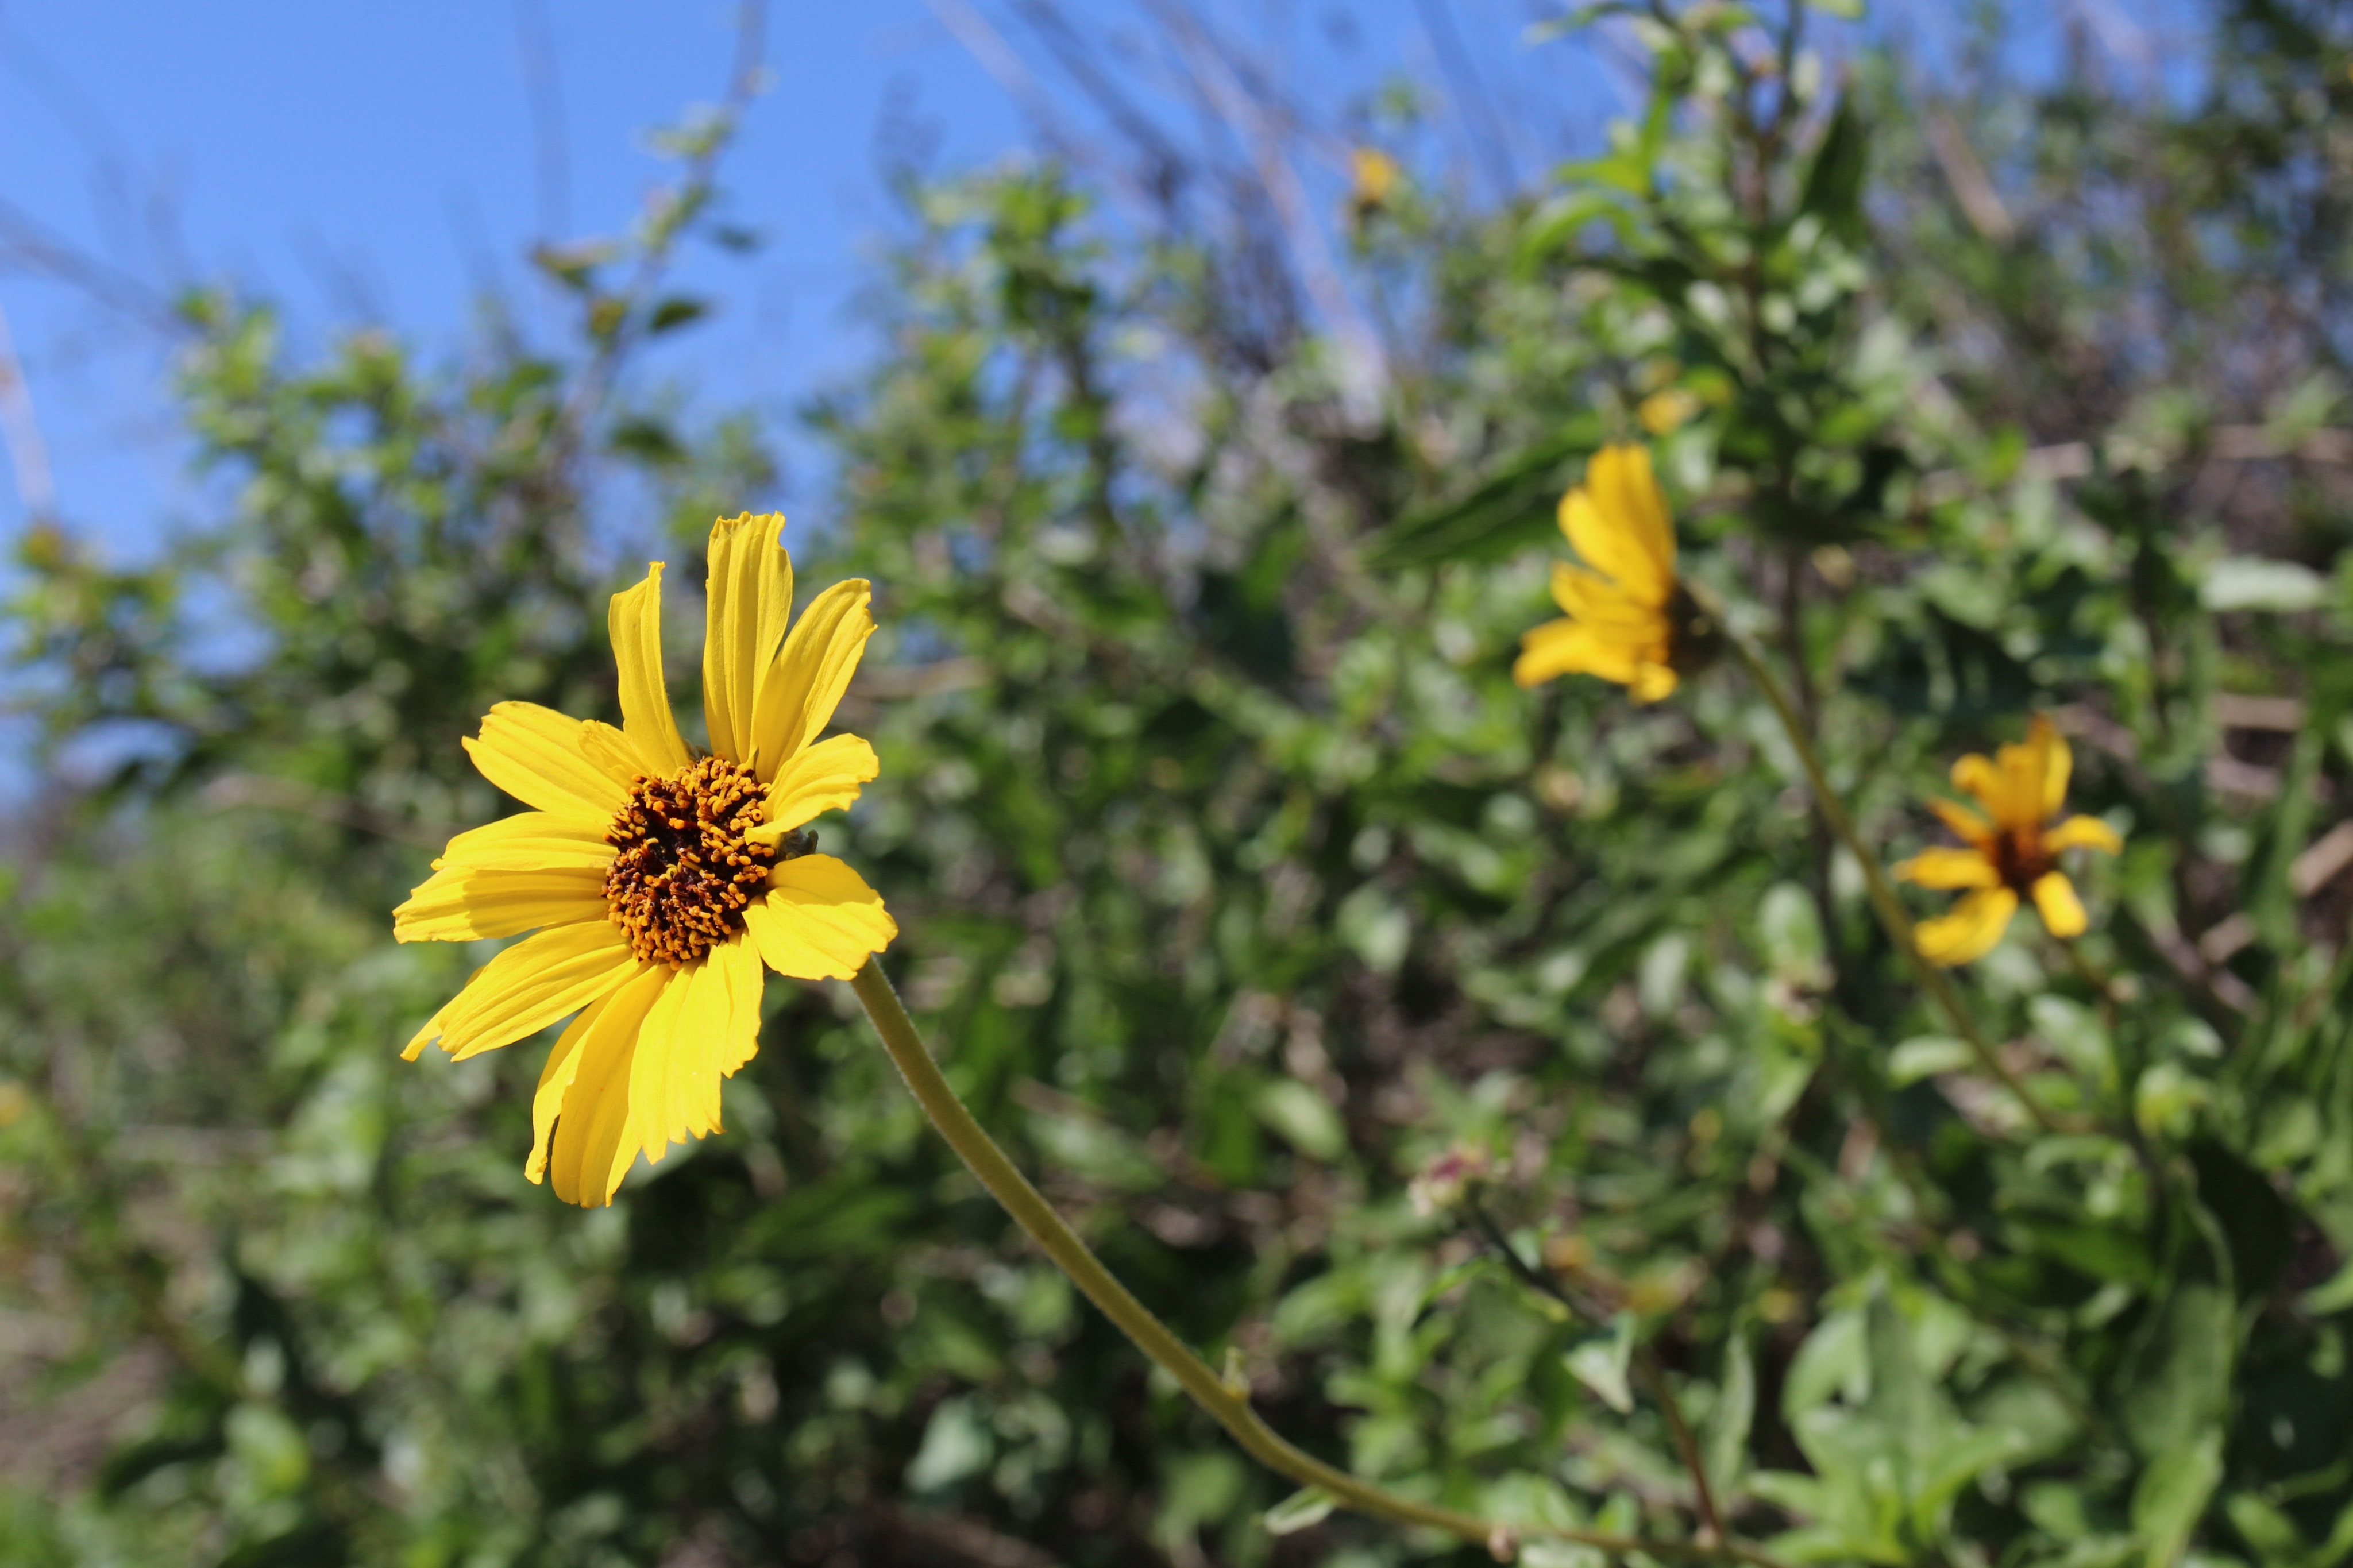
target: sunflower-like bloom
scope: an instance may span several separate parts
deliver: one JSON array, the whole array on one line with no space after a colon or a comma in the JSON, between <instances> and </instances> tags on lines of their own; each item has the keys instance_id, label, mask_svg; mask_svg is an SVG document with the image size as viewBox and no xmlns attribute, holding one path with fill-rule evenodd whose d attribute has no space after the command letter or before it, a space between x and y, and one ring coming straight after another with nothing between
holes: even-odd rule
<instances>
[{"instance_id":1,"label":"sunflower-like bloom","mask_svg":"<svg viewBox=\"0 0 2353 1568\"><path fill-rule=\"evenodd\" d=\"M1982 811L1948 801L1931 801L1931 807L1966 843L1966 847L1934 847L1895 868L1898 877L1928 888L1968 890L1949 913L1920 923L1915 933L1922 955L1942 966L1968 963L1985 954L2000 941L2023 898L2031 898L2050 932L2072 939L2086 929L2086 914L2068 877L2056 867L2060 852L2078 847L2116 854L2122 847L2118 836L2100 819L2080 814L2046 827L2063 805L2073 763L2069 748L2044 716L2036 716L2024 742L2000 746L1995 758L1971 752L1955 763L1950 775L1954 787L1975 797Z\"/></svg>"},{"instance_id":2,"label":"sunflower-like bloom","mask_svg":"<svg viewBox=\"0 0 2353 1568\"><path fill-rule=\"evenodd\" d=\"M1654 701L1670 694L1701 651L1700 617L1676 575L1676 548L1668 512L1646 448L1632 444L1606 447L1590 460L1585 484L1567 491L1558 508L1559 527L1587 564L1555 563L1550 590L1566 616L1525 633L1513 678L1525 688L1569 673L1590 674L1628 687L1638 701Z\"/></svg>"},{"instance_id":3,"label":"sunflower-like bloom","mask_svg":"<svg viewBox=\"0 0 2353 1568\"><path fill-rule=\"evenodd\" d=\"M496 955L407 1044L407 1060L434 1041L458 1059L510 1044L576 1013L548 1057L533 1105L533 1142L525 1173L573 1204L605 1205L640 1152L659 1162L670 1143L720 1130L720 1084L756 1052L765 965L797 979L847 978L897 935L880 898L849 865L815 851L814 816L851 804L880 769L868 742L846 733L812 744L832 716L873 630L867 582L828 587L792 623L793 574L778 516L745 516L716 522L711 534L703 680L709 752L691 751L675 721L661 672L660 563L610 602L608 623L619 675L621 728L516 701L495 705L465 746L485 778L531 808L453 837L427 881L394 913L399 941L468 941L536 932Z\"/></svg>"}]
</instances>

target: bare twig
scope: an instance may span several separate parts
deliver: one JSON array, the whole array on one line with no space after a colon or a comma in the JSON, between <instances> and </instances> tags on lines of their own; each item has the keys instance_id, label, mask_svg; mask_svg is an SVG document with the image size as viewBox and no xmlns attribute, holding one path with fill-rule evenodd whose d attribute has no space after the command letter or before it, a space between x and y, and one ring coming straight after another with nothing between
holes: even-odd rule
<instances>
[{"instance_id":1,"label":"bare twig","mask_svg":"<svg viewBox=\"0 0 2353 1568\"><path fill-rule=\"evenodd\" d=\"M533 123L537 204L536 224L543 239L555 240L569 232L571 225L571 170L567 125L552 29L544 0L513 0L520 53Z\"/></svg>"},{"instance_id":2,"label":"bare twig","mask_svg":"<svg viewBox=\"0 0 2353 1568\"><path fill-rule=\"evenodd\" d=\"M5 309L0 310L0 435L8 449L16 491L28 521L38 522L50 520L55 514L56 494L47 449Z\"/></svg>"},{"instance_id":3,"label":"bare twig","mask_svg":"<svg viewBox=\"0 0 2353 1568\"><path fill-rule=\"evenodd\" d=\"M1198 16L1166 0L1152 0L1152 7L1174 37L1219 114L1249 144L1258 179L1281 226L1304 289L1335 338L1343 357L1344 395L1355 413L1368 416L1388 383L1386 355L1371 326L1343 282L1327 237L1308 213L1303 189L1264 103L1245 89L1220 43L1205 31Z\"/></svg>"}]
</instances>

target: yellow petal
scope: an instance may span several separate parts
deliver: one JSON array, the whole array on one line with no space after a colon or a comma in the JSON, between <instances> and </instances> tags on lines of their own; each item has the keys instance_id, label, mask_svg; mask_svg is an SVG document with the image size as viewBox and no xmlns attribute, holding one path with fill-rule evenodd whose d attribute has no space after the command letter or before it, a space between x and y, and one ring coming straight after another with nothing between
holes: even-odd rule
<instances>
[{"instance_id":1,"label":"yellow petal","mask_svg":"<svg viewBox=\"0 0 2353 1568\"><path fill-rule=\"evenodd\" d=\"M721 1131L721 1079L739 1068L756 1050L761 973L758 959L742 937L712 948L702 959L681 968L644 1017L631 1060L628 1079L631 1148L658 1164L671 1144Z\"/></svg>"},{"instance_id":2,"label":"yellow petal","mask_svg":"<svg viewBox=\"0 0 2353 1568\"><path fill-rule=\"evenodd\" d=\"M721 1059L733 1048L737 982L729 959L721 955L743 948L743 938L712 949L701 963L679 1025L680 1037L669 1077L668 1102L672 1121L671 1138L702 1137L721 1131ZM755 977L758 972L756 956L750 955Z\"/></svg>"},{"instance_id":3,"label":"yellow petal","mask_svg":"<svg viewBox=\"0 0 2353 1568\"><path fill-rule=\"evenodd\" d=\"M695 993L705 988L703 962L698 961L679 968L648 1013L639 1032L628 1082L631 1135L638 1150L658 1163L671 1141L689 1136L686 1103L691 1094L691 1063L681 1059L690 1056L702 1019Z\"/></svg>"},{"instance_id":4,"label":"yellow petal","mask_svg":"<svg viewBox=\"0 0 2353 1568\"><path fill-rule=\"evenodd\" d=\"M715 521L710 536L706 591L708 615L703 660L704 703L713 752L738 762L747 759L753 743L754 699L758 676L779 650L788 621L793 588L792 563L780 542L785 519L781 514L746 515Z\"/></svg>"},{"instance_id":5,"label":"yellow petal","mask_svg":"<svg viewBox=\"0 0 2353 1568\"><path fill-rule=\"evenodd\" d=\"M612 596L608 607L608 629L617 668L624 731L640 753L658 763L655 773L665 774L685 768L691 761L668 699L663 667L660 626L660 582L664 563L650 563L645 580Z\"/></svg>"},{"instance_id":6,"label":"yellow petal","mask_svg":"<svg viewBox=\"0 0 2353 1568\"><path fill-rule=\"evenodd\" d=\"M607 919L552 927L500 952L468 984L443 1016L440 1046L459 1060L524 1038L602 995L637 963L625 934Z\"/></svg>"},{"instance_id":7,"label":"yellow petal","mask_svg":"<svg viewBox=\"0 0 2353 1568\"><path fill-rule=\"evenodd\" d=\"M2047 814L2042 804L2048 761L2048 725L2038 723L2026 742L2003 745L1998 749L1997 764L2001 775L2004 812L1996 814L2003 827L2025 830L2039 827Z\"/></svg>"},{"instance_id":8,"label":"yellow petal","mask_svg":"<svg viewBox=\"0 0 2353 1568\"><path fill-rule=\"evenodd\" d=\"M1966 754L1954 763L1950 776L1954 787L1975 797L1996 826L2007 827L2021 826L2021 811L2013 804L2011 771L1997 764L1995 760L1975 752ZM2010 748L2002 748L2006 759Z\"/></svg>"},{"instance_id":9,"label":"yellow petal","mask_svg":"<svg viewBox=\"0 0 2353 1568\"><path fill-rule=\"evenodd\" d=\"M546 1060L533 1102L533 1142L524 1168L527 1179L537 1184L543 1181L549 1156L551 1138L564 1097L575 1079L580 1063L579 1047L592 1026L612 1002L610 994L586 1006L562 1033Z\"/></svg>"},{"instance_id":10,"label":"yellow petal","mask_svg":"<svg viewBox=\"0 0 2353 1568\"><path fill-rule=\"evenodd\" d=\"M849 979L871 954L882 951L898 932L881 899L849 866L828 855L807 855L779 863L772 872L768 890L744 911L746 930L768 966L789 977L807 979Z\"/></svg>"},{"instance_id":11,"label":"yellow petal","mask_svg":"<svg viewBox=\"0 0 2353 1568\"><path fill-rule=\"evenodd\" d=\"M459 994L437 1010L411 1037L401 1052L402 1060L417 1061L427 1045L439 1037L446 1021L455 1009L465 990L461 987ZM468 986L483 973L482 968L477 967L469 977Z\"/></svg>"},{"instance_id":12,"label":"yellow petal","mask_svg":"<svg viewBox=\"0 0 2353 1568\"><path fill-rule=\"evenodd\" d=\"M860 579L837 584L818 595L794 625L778 655L762 669L756 694L754 735L757 777L765 782L774 779L786 761L826 726L854 673L875 624L869 610L871 585Z\"/></svg>"},{"instance_id":13,"label":"yellow petal","mask_svg":"<svg viewBox=\"0 0 2353 1568\"><path fill-rule=\"evenodd\" d=\"M2031 889L2033 900L2047 929L2056 937L2070 938L2079 935L2086 929L2088 921L2084 910L2070 881L2064 874L2054 870L2045 874L2034 882Z\"/></svg>"},{"instance_id":14,"label":"yellow petal","mask_svg":"<svg viewBox=\"0 0 2353 1568\"><path fill-rule=\"evenodd\" d=\"M629 1088L634 1057L645 1016L674 976L665 965L647 964L617 989L575 1047L572 1078L564 1091L546 1168L554 1189L562 1200L590 1207L607 1205L637 1155Z\"/></svg>"},{"instance_id":15,"label":"yellow petal","mask_svg":"<svg viewBox=\"0 0 2353 1568\"><path fill-rule=\"evenodd\" d=\"M1555 563L1550 586L1556 602L1568 616L1614 637L1664 646L1672 634L1666 617L1659 608L1640 601L1599 574L1565 563Z\"/></svg>"},{"instance_id":16,"label":"yellow petal","mask_svg":"<svg viewBox=\"0 0 2353 1568\"><path fill-rule=\"evenodd\" d=\"M603 768L627 788L642 776L665 776L673 770L666 766L660 754L642 746L623 731L599 721L583 721L580 750L591 762Z\"/></svg>"},{"instance_id":17,"label":"yellow petal","mask_svg":"<svg viewBox=\"0 0 2353 1568\"><path fill-rule=\"evenodd\" d=\"M1664 499L1656 482L1648 449L1638 445L1606 446L1589 463L1585 484L1564 498L1558 517L1563 531L1586 562L1616 581L1630 596L1657 607L1665 605L1674 584L1675 546Z\"/></svg>"},{"instance_id":18,"label":"yellow petal","mask_svg":"<svg viewBox=\"0 0 2353 1568\"><path fill-rule=\"evenodd\" d=\"M594 868L601 875L613 860L616 850L605 838L610 817L592 818L569 812L524 811L460 834L449 841L434 868L519 869Z\"/></svg>"},{"instance_id":19,"label":"yellow petal","mask_svg":"<svg viewBox=\"0 0 2353 1568\"><path fill-rule=\"evenodd\" d=\"M2079 815L2068 818L2046 833L2042 839L2044 848L2052 853L2076 847L2092 848L2113 854L2119 853L2123 847L2121 838L2105 821L2090 816Z\"/></svg>"},{"instance_id":20,"label":"yellow petal","mask_svg":"<svg viewBox=\"0 0 2353 1568\"><path fill-rule=\"evenodd\" d=\"M1644 661L1638 664L1634 679L1630 684L1630 692L1637 702L1645 704L1663 700L1676 689L1679 677L1672 668L1662 664Z\"/></svg>"},{"instance_id":21,"label":"yellow petal","mask_svg":"<svg viewBox=\"0 0 2353 1568\"><path fill-rule=\"evenodd\" d=\"M604 895L605 872L597 868L554 869L486 869L469 867L450 867L438 870L394 911L396 941L459 941L508 937L543 926L606 919L609 909Z\"/></svg>"},{"instance_id":22,"label":"yellow petal","mask_svg":"<svg viewBox=\"0 0 2353 1568\"><path fill-rule=\"evenodd\" d=\"M2046 716L2037 714L2031 721L2028 745L2039 752L2041 763L2040 821L2056 814L2063 806L2072 772L2072 752L2068 743Z\"/></svg>"},{"instance_id":23,"label":"yellow petal","mask_svg":"<svg viewBox=\"0 0 2353 1568\"><path fill-rule=\"evenodd\" d=\"M730 1001L726 1031L713 1055L720 1077L731 1076L757 1054L765 975L758 952L746 935L712 949L708 960L724 979Z\"/></svg>"},{"instance_id":24,"label":"yellow petal","mask_svg":"<svg viewBox=\"0 0 2353 1568\"><path fill-rule=\"evenodd\" d=\"M1992 836L1991 825L1982 816L1964 805L1942 799L1933 799L1928 803L1931 810L1957 835L1973 845L1988 841Z\"/></svg>"},{"instance_id":25,"label":"yellow petal","mask_svg":"<svg viewBox=\"0 0 2353 1568\"><path fill-rule=\"evenodd\" d=\"M2005 886L1971 891L1964 896L1947 914L1921 922L1915 932L1923 957L1935 963L1947 967L1975 961L1999 942L2019 904L2016 893Z\"/></svg>"},{"instance_id":26,"label":"yellow petal","mask_svg":"<svg viewBox=\"0 0 2353 1568\"><path fill-rule=\"evenodd\" d=\"M787 832L800 827L824 811L847 807L859 798L861 784L879 774L879 762L871 745L859 736L842 734L794 753L769 785L766 797L766 822L747 836L774 843Z\"/></svg>"},{"instance_id":27,"label":"yellow petal","mask_svg":"<svg viewBox=\"0 0 2353 1568\"><path fill-rule=\"evenodd\" d=\"M482 721L480 736L461 742L485 778L499 789L543 811L607 822L628 803L627 786L582 750L582 721L535 704L510 701L495 705Z\"/></svg>"},{"instance_id":28,"label":"yellow petal","mask_svg":"<svg viewBox=\"0 0 2353 1568\"><path fill-rule=\"evenodd\" d=\"M1636 646L1607 639L1590 626L1574 620L1563 619L1544 624L1523 635L1523 649L1514 667L1514 679L1521 687L1529 687L1570 673L1590 674L1623 685L1631 685L1638 677L1641 661Z\"/></svg>"},{"instance_id":29,"label":"yellow petal","mask_svg":"<svg viewBox=\"0 0 2353 1568\"><path fill-rule=\"evenodd\" d=\"M1894 868L1897 878L1928 888L1951 889L1996 887L2000 881L1999 871L1989 858L1972 849L1932 847Z\"/></svg>"}]
</instances>

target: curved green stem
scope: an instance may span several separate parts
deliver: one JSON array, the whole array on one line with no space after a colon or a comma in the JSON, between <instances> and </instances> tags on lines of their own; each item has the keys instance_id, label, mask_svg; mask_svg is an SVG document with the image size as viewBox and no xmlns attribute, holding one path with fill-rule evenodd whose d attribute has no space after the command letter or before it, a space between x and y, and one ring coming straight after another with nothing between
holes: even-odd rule
<instances>
[{"instance_id":1,"label":"curved green stem","mask_svg":"<svg viewBox=\"0 0 2353 1568\"><path fill-rule=\"evenodd\" d=\"M2002 1084L2046 1133L2066 1131L2047 1109L2034 1099L1979 1028L1945 970L1929 962L1919 950L1915 927L1877 855L1864 842L1831 784L1811 740L1778 679L1743 637L1727 633L1725 640L1774 710L1806 774L1820 814L1856 861L1864 879L1867 895L1883 926L1911 963L1921 981L1988 1073Z\"/></svg>"},{"instance_id":2,"label":"curved green stem","mask_svg":"<svg viewBox=\"0 0 2353 1568\"><path fill-rule=\"evenodd\" d=\"M1398 1495L1314 1458L1278 1435L1252 1410L1246 1388L1222 1379L1115 1278L1012 1163L961 1101L931 1055L878 960L870 957L850 983L895 1065L934 1125L980 1182L1049 1257L1140 1350L1163 1369L1255 1459L1303 1487L1316 1489L1344 1506L1395 1522L1437 1530L1487 1546L1505 1561L1519 1539L1539 1537L1586 1545L1614 1554L1640 1552L1666 1560L1747 1563L1752 1568L1782 1568L1774 1559L1753 1549L1728 1542L1667 1542L1564 1528L1511 1525Z\"/></svg>"}]
</instances>

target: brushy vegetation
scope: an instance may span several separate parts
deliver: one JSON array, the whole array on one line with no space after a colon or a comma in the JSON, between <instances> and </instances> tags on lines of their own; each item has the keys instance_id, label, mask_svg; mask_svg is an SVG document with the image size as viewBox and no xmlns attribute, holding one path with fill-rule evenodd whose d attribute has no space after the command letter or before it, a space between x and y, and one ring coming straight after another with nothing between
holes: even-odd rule
<instances>
[{"instance_id":1,"label":"brushy vegetation","mask_svg":"<svg viewBox=\"0 0 2353 1568\"><path fill-rule=\"evenodd\" d=\"M1371 123L1405 177L1363 182L1320 261L1255 151L1168 172L1141 205L1051 163L923 183L878 304L873 372L812 414L839 466L827 521L791 534L807 583L871 575L882 627L844 712L884 771L828 843L885 893L905 933L887 959L964 1094L1124 1279L1300 1443L1400 1490L1509 1519L1693 1539L1696 1497L1641 1361L1663 1369L1731 1530L1786 1563L2333 1566L2353 1554L2353 616L2344 374L2353 35L2322 5L2238 0L2212 11L2189 66L2140 74L2087 47L2024 70L1998 24L1958 60L1850 33L1826 71L1790 16L1700 5L1592 7L1652 74L1648 112L1502 207L1454 194L1409 112ZM704 223L720 120L682 139L686 172L628 254L543 257L580 306L577 339L548 348L501 331L446 363L367 331L298 363L254 302L191 300L181 400L228 509L152 565L114 565L92 536L47 525L25 538L9 629L52 779L13 828L0 915L7 1561L29 1563L1471 1563L1484 1551L1286 1500L1038 1257L930 1133L840 988L772 986L761 1055L726 1090L727 1131L633 1177L614 1209L581 1214L522 1179L540 1046L405 1067L396 1047L480 956L394 947L387 916L448 832L504 810L457 745L492 700L613 713L601 602L651 551L687 568L712 515L759 505L773 468L756 422L683 423L626 374L635 345L694 316L640 268ZM2072 956L2027 919L1957 986L2041 1121L1984 1071L1892 946L1757 689L1727 662L1647 708L1597 680L1515 689L1510 658L1547 606L1553 504L1604 440L1652 439L1690 574L1782 675L1866 841L1889 860L1942 838L1926 806L1951 762L2053 713L2075 747L2074 803L2123 832L2125 854L2082 868L2093 927ZM1462 1151L1486 1172L1460 1201L1413 1178Z\"/></svg>"}]
</instances>

